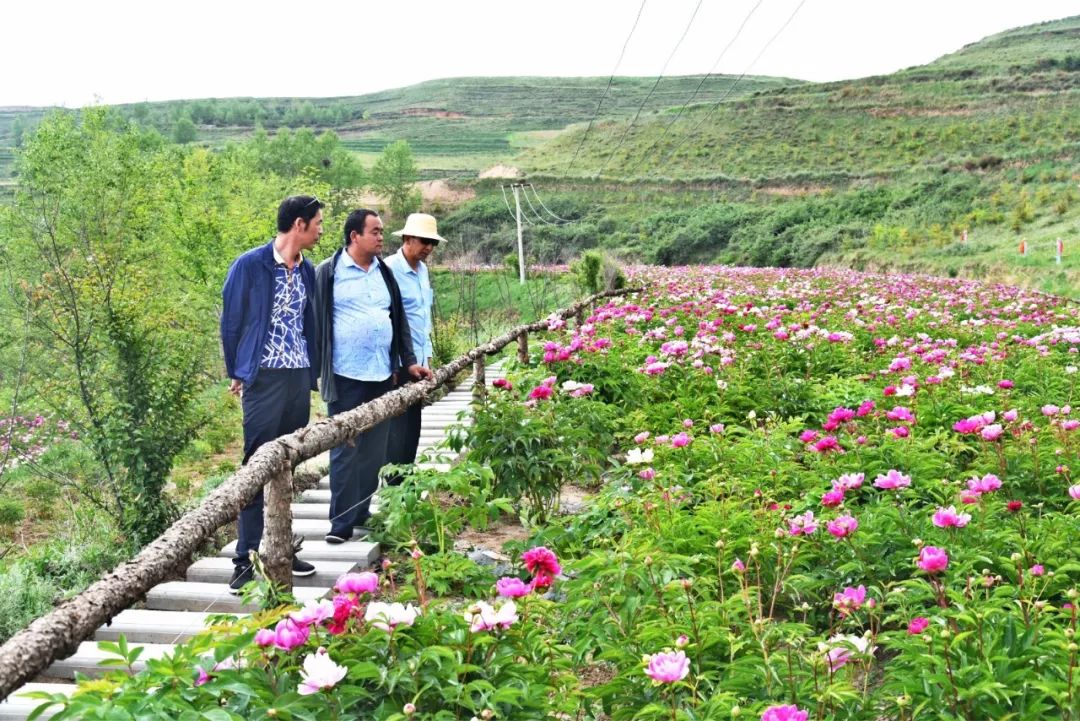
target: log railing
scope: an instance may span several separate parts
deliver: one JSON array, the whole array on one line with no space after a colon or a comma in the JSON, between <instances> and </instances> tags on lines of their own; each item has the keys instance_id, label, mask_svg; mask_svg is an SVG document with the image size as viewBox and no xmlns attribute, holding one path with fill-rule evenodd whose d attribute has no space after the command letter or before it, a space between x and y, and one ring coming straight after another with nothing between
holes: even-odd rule
<instances>
[{"instance_id":1,"label":"log railing","mask_svg":"<svg viewBox=\"0 0 1080 721\"><path fill-rule=\"evenodd\" d=\"M270 580L291 589L292 521L290 507L295 485L311 484L297 465L354 438L381 422L404 412L472 365L474 369L474 398L484 392L484 359L516 341L518 357L528 360L527 334L546 329L552 316L565 320L573 317L580 323L597 300L637 292L637 287L597 293L538 322L520 325L433 371L434 378L405 386L350 411L314 423L260 447L243 467L207 496L201 504L185 514L131 559L104 575L90 587L32 623L0 646L0 700L55 662L73 653L80 642L92 636L97 628L134 603L143 599L150 588L186 568L197 550L220 527L234 520L242 508L265 486L265 525L262 545L264 566Z\"/></svg>"}]
</instances>

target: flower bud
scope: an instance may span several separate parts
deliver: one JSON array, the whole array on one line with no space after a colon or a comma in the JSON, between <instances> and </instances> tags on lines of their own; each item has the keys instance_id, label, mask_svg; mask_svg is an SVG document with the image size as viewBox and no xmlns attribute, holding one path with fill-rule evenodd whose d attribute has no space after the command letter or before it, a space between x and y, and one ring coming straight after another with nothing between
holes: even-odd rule
<instances>
[{"instance_id":1,"label":"flower bud","mask_svg":"<svg viewBox=\"0 0 1080 721\"><path fill-rule=\"evenodd\" d=\"M920 548L923 546L923 542L921 538L915 538L911 540L913 544L916 548Z\"/></svg>"},{"instance_id":2,"label":"flower bud","mask_svg":"<svg viewBox=\"0 0 1080 721\"><path fill-rule=\"evenodd\" d=\"M1080 596L1080 592L1076 588L1072 588L1066 593L1067 597L1071 600L1077 600Z\"/></svg>"},{"instance_id":3,"label":"flower bud","mask_svg":"<svg viewBox=\"0 0 1080 721\"><path fill-rule=\"evenodd\" d=\"M731 709L730 713L732 718L736 718L741 714L742 710L739 705L734 705Z\"/></svg>"},{"instance_id":4,"label":"flower bud","mask_svg":"<svg viewBox=\"0 0 1080 721\"><path fill-rule=\"evenodd\" d=\"M415 714L416 710L416 706L411 702L405 704L403 708L403 713L409 716Z\"/></svg>"},{"instance_id":5,"label":"flower bud","mask_svg":"<svg viewBox=\"0 0 1080 721\"><path fill-rule=\"evenodd\" d=\"M1064 633L1065 637L1070 639L1074 637L1075 633L1074 629L1070 628L1065 628Z\"/></svg>"},{"instance_id":6,"label":"flower bud","mask_svg":"<svg viewBox=\"0 0 1080 721\"><path fill-rule=\"evenodd\" d=\"M482 710L480 717L486 721L494 717L495 713L491 708Z\"/></svg>"},{"instance_id":7,"label":"flower bud","mask_svg":"<svg viewBox=\"0 0 1080 721\"><path fill-rule=\"evenodd\" d=\"M1019 562L1023 558L1022 554L1018 552L1014 552L1010 557L1010 560L1014 562Z\"/></svg>"},{"instance_id":8,"label":"flower bud","mask_svg":"<svg viewBox=\"0 0 1080 721\"><path fill-rule=\"evenodd\" d=\"M681 584L684 590L688 590L692 588L693 583L692 579L686 578L681 579Z\"/></svg>"},{"instance_id":9,"label":"flower bud","mask_svg":"<svg viewBox=\"0 0 1080 721\"><path fill-rule=\"evenodd\" d=\"M722 540L717 540L714 545L718 549L723 549L725 545L725 541L721 539Z\"/></svg>"},{"instance_id":10,"label":"flower bud","mask_svg":"<svg viewBox=\"0 0 1080 721\"><path fill-rule=\"evenodd\" d=\"M1078 648L1080 648L1075 642L1070 642L1067 646L1067 650L1072 653L1073 653L1077 652Z\"/></svg>"},{"instance_id":11,"label":"flower bud","mask_svg":"<svg viewBox=\"0 0 1080 721\"><path fill-rule=\"evenodd\" d=\"M653 560L651 556L646 556L643 562L646 567L650 566L653 564Z\"/></svg>"}]
</instances>

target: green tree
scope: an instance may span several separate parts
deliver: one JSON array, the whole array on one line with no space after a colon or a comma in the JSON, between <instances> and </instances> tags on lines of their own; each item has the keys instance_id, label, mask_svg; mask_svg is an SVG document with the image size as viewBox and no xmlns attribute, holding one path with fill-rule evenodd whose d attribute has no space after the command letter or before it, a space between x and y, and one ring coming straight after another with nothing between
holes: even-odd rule
<instances>
[{"instance_id":1,"label":"green tree","mask_svg":"<svg viewBox=\"0 0 1080 721\"><path fill-rule=\"evenodd\" d=\"M3 217L5 274L15 279L12 301L29 318L36 391L41 399L74 425L98 463L75 482L83 497L119 518L121 530L136 544L155 538L175 515L164 489L174 457L192 438L205 420L197 400L209 377L205 370L217 361L212 320L199 296L203 289L178 279L179 254L164 223L170 217L168 149L159 136L128 125L109 109L94 108L78 113L56 113L46 118L18 156L19 189Z\"/></svg>"},{"instance_id":2,"label":"green tree","mask_svg":"<svg viewBox=\"0 0 1080 721\"><path fill-rule=\"evenodd\" d=\"M409 143L405 140L399 140L386 147L372 168L370 182L372 189L379 195L386 199L391 217L402 220L406 215L419 209L421 204L421 195L415 184L419 177L419 170L412 153Z\"/></svg>"},{"instance_id":3,"label":"green tree","mask_svg":"<svg viewBox=\"0 0 1080 721\"><path fill-rule=\"evenodd\" d=\"M185 115L179 118L174 124L172 136L174 141L181 144L193 142L197 137L197 130L194 122L190 117Z\"/></svg>"}]
</instances>

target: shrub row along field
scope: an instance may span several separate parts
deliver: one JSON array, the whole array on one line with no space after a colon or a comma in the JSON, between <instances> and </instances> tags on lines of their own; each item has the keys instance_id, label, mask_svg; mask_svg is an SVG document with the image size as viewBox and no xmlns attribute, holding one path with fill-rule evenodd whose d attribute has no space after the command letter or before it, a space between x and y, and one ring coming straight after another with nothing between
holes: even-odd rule
<instances>
[{"instance_id":1,"label":"shrub row along field","mask_svg":"<svg viewBox=\"0 0 1080 721\"><path fill-rule=\"evenodd\" d=\"M1076 718L1078 531L1080 417L1074 409L1080 352L1080 311L1049 297L1004 286L847 272L684 268L638 273L644 292L597 308L579 328L552 322L547 342L533 344L531 361L494 385L476 422L457 438L472 447L467 461L445 476L418 473L385 496L376 534L388 545L410 551L382 572L342 578L335 600L275 611L216 629L134 679L98 682L70 703L68 717L192 717L210 710L220 718L525 719L877 719ZM509 546L513 561L493 573L452 552L451 539L468 524L482 528L511 508L534 523L531 541ZM575 515L558 515L559 491L568 482L591 485L595 493Z\"/></svg>"}]
</instances>

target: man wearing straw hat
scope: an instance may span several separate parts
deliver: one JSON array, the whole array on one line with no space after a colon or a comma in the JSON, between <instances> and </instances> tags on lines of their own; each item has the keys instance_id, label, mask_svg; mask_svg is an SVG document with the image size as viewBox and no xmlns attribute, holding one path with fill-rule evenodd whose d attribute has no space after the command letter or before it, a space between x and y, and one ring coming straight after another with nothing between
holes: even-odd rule
<instances>
[{"instance_id":1,"label":"man wearing straw hat","mask_svg":"<svg viewBox=\"0 0 1080 721\"><path fill-rule=\"evenodd\" d=\"M392 269L400 290L411 333L413 347L418 364L430 368L433 355L433 348L431 339L433 294L425 262L438 244L445 240L438 234L436 219L432 216L421 212L408 215L404 228L392 234L403 239L399 251L386 259L386 264ZM403 414L392 420L388 437L387 462L395 464L411 464L415 462L421 427L421 403L412 406ZM411 382L410 377L398 375L398 386ZM390 484L400 483L400 476L387 479Z\"/></svg>"},{"instance_id":2,"label":"man wearing straw hat","mask_svg":"<svg viewBox=\"0 0 1080 721\"><path fill-rule=\"evenodd\" d=\"M374 210L358 209L349 214L344 226L344 245L315 269L315 292L321 356L320 391L331 415L347 412L392 390L394 376L407 374L417 379L432 377L431 370L417 363L400 292L392 271L379 258L383 243L383 223ZM378 472L385 463L389 422L383 422L359 435L355 440L330 450L330 529L325 538L326 543L339 544L350 540L357 526L363 527L370 514L370 501L378 487Z\"/></svg>"}]
</instances>

